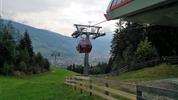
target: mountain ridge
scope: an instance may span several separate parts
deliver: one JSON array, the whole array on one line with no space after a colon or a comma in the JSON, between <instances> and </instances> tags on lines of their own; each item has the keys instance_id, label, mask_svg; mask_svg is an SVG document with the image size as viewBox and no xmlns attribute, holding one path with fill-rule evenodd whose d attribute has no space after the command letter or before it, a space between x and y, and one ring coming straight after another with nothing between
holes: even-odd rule
<instances>
[{"instance_id":1,"label":"mountain ridge","mask_svg":"<svg viewBox=\"0 0 178 100\"><path fill-rule=\"evenodd\" d=\"M65 36L56 32L53 32L48 30L36 28L32 27L34 26L29 26L24 24L13 21L10 21L15 28L22 34L27 29L31 38L35 53L36 52L40 52L52 62L54 61L54 58L50 56L52 52L57 51L61 53L61 55L58 60L58 63L61 65L67 66L67 65L75 63L76 64L82 64L83 62L83 55L78 53L75 49L79 39L75 39L71 37ZM98 62L104 62L108 61L109 57L110 45L111 37L104 37L94 40L92 40L93 45L93 49L90 55L90 62L91 64L95 64ZM7 22L10 20L5 20L3 21Z\"/></svg>"}]
</instances>

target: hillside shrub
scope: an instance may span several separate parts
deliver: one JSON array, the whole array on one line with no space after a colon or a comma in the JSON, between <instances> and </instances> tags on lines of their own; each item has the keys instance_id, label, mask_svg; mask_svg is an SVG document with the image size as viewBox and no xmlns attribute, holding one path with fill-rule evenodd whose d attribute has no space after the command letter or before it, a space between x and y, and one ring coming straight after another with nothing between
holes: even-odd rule
<instances>
[{"instance_id":1,"label":"hillside shrub","mask_svg":"<svg viewBox=\"0 0 178 100\"><path fill-rule=\"evenodd\" d=\"M2 74L3 74L7 76L11 75L13 71L13 67L9 64L5 63L3 67L0 69Z\"/></svg>"},{"instance_id":2,"label":"hillside shrub","mask_svg":"<svg viewBox=\"0 0 178 100\"><path fill-rule=\"evenodd\" d=\"M137 61L140 62L142 62L153 59L154 58L158 57L158 54L156 50L151 44L151 42L149 42L147 37L146 36L145 40L140 42L137 49L135 53Z\"/></svg>"}]
</instances>

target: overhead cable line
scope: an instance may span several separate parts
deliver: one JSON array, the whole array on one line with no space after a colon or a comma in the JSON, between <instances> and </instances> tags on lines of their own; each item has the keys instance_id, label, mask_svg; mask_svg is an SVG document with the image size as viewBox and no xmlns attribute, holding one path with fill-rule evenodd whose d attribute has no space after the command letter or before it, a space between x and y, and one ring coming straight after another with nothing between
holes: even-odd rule
<instances>
[{"instance_id":1,"label":"overhead cable line","mask_svg":"<svg viewBox=\"0 0 178 100\"><path fill-rule=\"evenodd\" d=\"M104 20L104 21L99 22L93 25L93 26L101 24L107 21L108 20Z\"/></svg>"}]
</instances>

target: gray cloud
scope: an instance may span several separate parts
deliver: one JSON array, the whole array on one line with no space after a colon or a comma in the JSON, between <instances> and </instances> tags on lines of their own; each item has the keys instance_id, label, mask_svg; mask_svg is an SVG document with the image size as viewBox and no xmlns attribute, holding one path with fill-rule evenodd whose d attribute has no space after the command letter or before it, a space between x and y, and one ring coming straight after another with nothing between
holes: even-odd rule
<instances>
[{"instance_id":1,"label":"gray cloud","mask_svg":"<svg viewBox=\"0 0 178 100\"><path fill-rule=\"evenodd\" d=\"M3 10L7 11L22 12L34 12L43 11L47 9L54 8L58 8L62 9L67 8L73 3L75 3L81 5L85 8L92 7L91 5L98 5L99 3L98 1L94 0L74 0L76 1L70 0L2 0Z\"/></svg>"},{"instance_id":2,"label":"gray cloud","mask_svg":"<svg viewBox=\"0 0 178 100\"><path fill-rule=\"evenodd\" d=\"M107 5L110 0L105 1L101 0L3 0L2 2L3 8L0 10L3 11L3 17L13 20L30 25L38 28L42 28L57 32L62 33L65 35L69 35L76 29L72 28L74 23L84 24L88 24L88 21L93 21L91 22L95 23L99 21L105 20L104 16L103 15L107 7ZM115 26L114 22L108 22L110 23L106 23L102 24L103 27L108 30L113 30Z\"/></svg>"}]
</instances>

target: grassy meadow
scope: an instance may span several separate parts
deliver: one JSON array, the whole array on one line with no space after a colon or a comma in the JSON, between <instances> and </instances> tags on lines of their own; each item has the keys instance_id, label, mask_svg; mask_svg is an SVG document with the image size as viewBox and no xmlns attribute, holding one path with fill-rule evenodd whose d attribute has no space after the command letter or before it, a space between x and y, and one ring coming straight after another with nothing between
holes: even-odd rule
<instances>
[{"instance_id":1,"label":"grassy meadow","mask_svg":"<svg viewBox=\"0 0 178 100\"><path fill-rule=\"evenodd\" d=\"M59 69L55 68L56 69L52 69L50 72L39 75L28 76L23 78L9 77L0 76L0 100L95 100L96 98L97 97L92 97L85 93L84 94L80 94L79 91L75 91L71 88L67 87L64 83L64 80L65 76L71 75L74 74L74 73L67 71L63 69Z\"/></svg>"}]
</instances>

